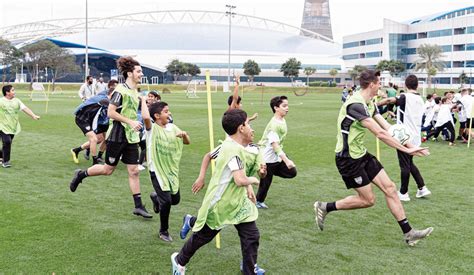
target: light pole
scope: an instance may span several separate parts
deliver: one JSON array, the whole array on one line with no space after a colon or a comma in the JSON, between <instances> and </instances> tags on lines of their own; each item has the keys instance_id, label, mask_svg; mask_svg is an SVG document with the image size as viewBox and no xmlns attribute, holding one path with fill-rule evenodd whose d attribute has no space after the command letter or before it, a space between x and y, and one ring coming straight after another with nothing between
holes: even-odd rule
<instances>
[{"instance_id":1,"label":"light pole","mask_svg":"<svg viewBox=\"0 0 474 275\"><path fill-rule=\"evenodd\" d=\"M230 5L226 5L226 8L228 8L228 11L226 11L226 16L230 17L229 18L229 22L228 41L228 66L227 85L228 89L230 90L230 76L231 56L231 34L232 18L235 14L235 13L231 11L236 8L236 6Z\"/></svg>"},{"instance_id":2,"label":"light pole","mask_svg":"<svg viewBox=\"0 0 474 275\"><path fill-rule=\"evenodd\" d=\"M86 0L86 12L85 33L86 37L85 38L86 42L85 49L85 78L83 79L86 79L88 75L89 71L88 57L88 0Z\"/></svg>"},{"instance_id":3,"label":"light pole","mask_svg":"<svg viewBox=\"0 0 474 275\"><path fill-rule=\"evenodd\" d=\"M39 80L39 64L36 64L36 82L40 81Z\"/></svg>"}]
</instances>

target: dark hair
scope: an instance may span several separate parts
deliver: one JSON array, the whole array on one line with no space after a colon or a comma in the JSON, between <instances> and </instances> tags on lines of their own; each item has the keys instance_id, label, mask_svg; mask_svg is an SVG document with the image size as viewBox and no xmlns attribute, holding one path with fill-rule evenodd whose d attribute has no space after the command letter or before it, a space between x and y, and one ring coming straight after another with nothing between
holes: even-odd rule
<instances>
[{"instance_id":1,"label":"dark hair","mask_svg":"<svg viewBox=\"0 0 474 275\"><path fill-rule=\"evenodd\" d=\"M90 78L94 78L90 75L89 74L86 78L86 81L90 80L88 79Z\"/></svg>"},{"instance_id":2,"label":"dark hair","mask_svg":"<svg viewBox=\"0 0 474 275\"><path fill-rule=\"evenodd\" d=\"M398 90L399 87L397 85L393 85L393 88L396 90Z\"/></svg>"},{"instance_id":3,"label":"dark hair","mask_svg":"<svg viewBox=\"0 0 474 275\"><path fill-rule=\"evenodd\" d=\"M247 113L244 111L240 109L232 109L230 110L225 112L222 118L222 126L224 130L228 135L232 135L236 133L240 125L244 125L247 119Z\"/></svg>"},{"instance_id":4,"label":"dark hair","mask_svg":"<svg viewBox=\"0 0 474 275\"><path fill-rule=\"evenodd\" d=\"M405 80L405 87L410 90L417 90L418 86L418 78L414 75L409 75Z\"/></svg>"},{"instance_id":5,"label":"dark hair","mask_svg":"<svg viewBox=\"0 0 474 275\"><path fill-rule=\"evenodd\" d=\"M161 100L161 96L155 91L149 91L149 93L147 93L152 95L159 100Z\"/></svg>"},{"instance_id":6,"label":"dark hair","mask_svg":"<svg viewBox=\"0 0 474 275\"><path fill-rule=\"evenodd\" d=\"M273 113L275 113L275 107L279 107L283 101L283 100L287 100L289 99L285 96L275 96L277 97L273 97L270 101L270 106L272 110Z\"/></svg>"},{"instance_id":7,"label":"dark hair","mask_svg":"<svg viewBox=\"0 0 474 275\"><path fill-rule=\"evenodd\" d=\"M379 76L380 78L380 71L368 70L366 70L360 73L359 79L360 85L362 89L365 89L369 87L370 83L377 83L378 79Z\"/></svg>"},{"instance_id":8,"label":"dark hair","mask_svg":"<svg viewBox=\"0 0 474 275\"><path fill-rule=\"evenodd\" d=\"M133 72L135 66L140 66L140 64L130 56L125 56L127 57L120 57L117 61L117 66L119 70L122 74L125 80L128 76L127 73L129 72Z\"/></svg>"},{"instance_id":9,"label":"dark hair","mask_svg":"<svg viewBox=\"0 0 474 275\"><path fill-rule=\"evenodd\" d=\"M389 87L393 87L393 83L391 82L389 82Z\"/></svg>"},{"instance_id":10,"label":"dark hair","mask_svg":"<svg viewBox=\"0 0 474 275\"><path fill-rule=\"evenodd\" d=\"M227 102L229 106L232 104L233 96L229 96ZM238 95L237 104L240 104L241 100L241 97L239 96Z\"/></svg>"},{"instance_id":11,"label":"dark hair","mask_svg":"<svg viewBox=\"0 0 474 275\"><path fill-rule=\"evenodd\" d=\"M119 82L116 80L110 80L108 83L107 87L110 88L114 85L118 84Z\"/></svg>"},{"instance_id":12,"label":"dark hair","mask_svg":"<svg viewBox=\"0 0 474 275\"><path fill-rule=\"evenodd\" d=\"M442 105L443 104L447 102L448 100L448 98L447 97L443 97L441 100Z\"/></svg>"},{"instance_id":13,"label":"dark hair","mask_svg":"<svg viewBox=\"0 0 474 275\"><path fill-rule=\"evenodd\" d=\"M427 100L431 99L433 96L432 94L428 94L426 97Z\"/></svg>"},{"instance_id":14,"label":"dark hair","mask_svg":"<svg viewBox=\"0 0 474 275\"><path fill-rule=\"evenodd\" d=\"M162 110L169 105L165 102L161 101L160 102L156 102L150 105L149 110L150 115L153 120L155 120L155 114L161 114Z\"/></svg>"},{"instance_id":15,"label":"dark hair","mask_svg":"<svg viewBox=\"0 0 474 275\"><path fill-rule=\"evenodd\" d=\"M444 96L448 96L446 95L450 92L445 91L447 92L444 92Z\"/></svg>"},{"instance_id":16,"label":"dark hair","mask_svg":"<svg viewBox=\"0 0 474 275\"><path fill-rule=\"evenodd\" d=\"M2 90L3 96L6 96L6 93L11 91L13 87L12 85L6 85L2 87Z\"/></svg>"},{"instance_id":17,"label":"dark hair","mask_svg":"<svg viewBox=\"0 0 474 275\"><path fill-rule=\"evenodd\" d=\"M441 101L441 97L437 97L434 99L436 104L439 104Z\"/></svg>"}]
</instances>

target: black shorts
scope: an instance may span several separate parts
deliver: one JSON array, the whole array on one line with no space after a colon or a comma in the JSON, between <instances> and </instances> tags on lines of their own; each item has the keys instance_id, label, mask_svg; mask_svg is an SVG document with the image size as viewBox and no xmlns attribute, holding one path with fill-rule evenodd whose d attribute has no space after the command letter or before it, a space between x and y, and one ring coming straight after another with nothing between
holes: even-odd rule
<instances>
[{"instance_id":1,"label":"black shorts","mask_svg":"<svg viewBox=\"0 0 474 275\"><path fill-rule=\"evenodd\" d=\"M92 122L88 121L85 121L78 119L77 116L75 121L77 126L80 128L84 135L86 135L87 132L94 131L94 133L98 134L107 132L109 126L108 124L102 125L98 125L96 129L93 129Z\"/></svg>"},{"instance_id":2,"label":"black shorts","mask_svg":"<svg viewBox=\"0 0 474 275\"><path fill-rule=\"evenodd\" d=\"M354 159L349 157L336 157L336 165L342 178L346 185L347 189L354 188L358 188L367 185L372 182L372 181L383 168L382 164L372 155L370 153L366 153L364 156L358 159Z\"/></svg>"},{"instance_id":3,"label":"black shorts","mask_svg":"<svg viewBox=\"0 0 474 275\"><path fill-rule=\"evenodd\" d=\"M460 122L460 128L462 129L466 128L466 121L462 122L460 120L459 124Z\"/></svg>"},{"instance_id":4,"label":"black shorts","mask_svg":"<svg viewBox=\"0 0 474 275\"><path fill-rule=\"evenodd\" d=\"M139 164L139 150L138 143L131 144L126 142L122 143L113 142L107 141L107 147L105 157L105 163L111 166L117 166L120 158L124 164Z\"/></svg>"},{"instance_id":5,"label":"black shorts","mask_svg":"<svg viewBox=\"0 0 474 275\"><path fill-rule=\"evenodd\" d=\"M467 117L466 124L465 128L470 129L471 127L471 119L473 118L468 118Z\"/></svg>"},{"instance_id":6,"label":"black shorts","mask_svg":"<svg viewBox=\"0 0 474 275\"><path fill-rule=\"evenodd\" d=\"M92 128L92 123L88 121L84 121L79 119L76 117L75 121L77 126L80 128L84 135L89 132L94 130Z\"/></svg>"}]
</instances>

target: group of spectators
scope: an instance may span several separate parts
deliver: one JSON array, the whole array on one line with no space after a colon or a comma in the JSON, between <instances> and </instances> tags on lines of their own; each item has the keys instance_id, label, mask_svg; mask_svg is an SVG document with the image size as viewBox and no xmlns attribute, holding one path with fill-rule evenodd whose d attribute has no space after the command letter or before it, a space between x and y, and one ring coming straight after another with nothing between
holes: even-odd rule
<instances>
[{"instance_id":1,"label":"group of spectators","mask_svg":"<svg viewBox=\"0 0 474 275\"><path fill-rule=\"evenodd\" d=\"M84 101L100 93L108 90L108 85L104 81L102 77L100 77L96 79L94 79L94 77L90 75L86 77L86 81L81 86L78 92L79 98L81 98L83 102Z\"/></svg>"}]
</instances>

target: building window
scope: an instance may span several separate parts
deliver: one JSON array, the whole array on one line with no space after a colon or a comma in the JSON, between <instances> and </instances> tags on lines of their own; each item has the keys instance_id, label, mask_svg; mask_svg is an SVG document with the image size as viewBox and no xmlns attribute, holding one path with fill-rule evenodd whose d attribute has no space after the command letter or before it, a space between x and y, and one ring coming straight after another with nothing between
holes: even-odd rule
<instances>
[{"instance_id":1,"label":"building window","mask_svg":"<svg viewBox=\"0 0 474 275\"><path fill-rule=\"evenodd\" d=\"M378 44L382 43L382 38L377 38L373 39L370 39L365 41L365 45L369 45Z\"/></svg>"},{"instance_id":2,"label":"building window","mask_svg":"<svg viewBox=\"0 0 474 275\"><path fill-rule=\"evenodd\" d=\"M467 60L465 63L465 67L469 68L473 68L474 66L474 60Z\"/></svg>"},{"instance_id":3,"label":"building window","mask_svg":"<svg viewBox=\"0 0 474 275\"><path fill-rule=\"evenodd\" d=\"M416 48L405 48L401 49L401 55L411 55L416 54Z\"/></svg>"},{"instance_id":4,"label":"building window","mask_svg":"<svg viewBox=\"0 0 474 275\"><path fill-rule=\"evenodd\" d=\"M352 54L348 55L345 55L343 56L343 60L350 60L357 59L359 58L359 54Z\"/></svg>"},{"instance_id":5,"label":"building window","mask_svg":"<svg viewBox=\"0 0 474 275\"><path fill-rule=\"evenodd\" d=\"M453 68L457 68L464 67L464 61L453 61L452 64L453 64L452 66Z\"/></svg>"},{"instance_id":6,"label":"building window","mask_svg":"<svg viewBox=\"0 0 474 275\"><path fill-rule=\"evenodd\" d=\"M362 59L366 57L365 54L366 53L360 53L359 56L360 59Z\"/></svg>"},{"instance_id":7,"label":"building window","mask_svg":"<svg viewBox=\"0 0 474 275\"><path fill-rule=\"evenodd\" d=\"M466 50L469 51L474 51L474 43L469 43L471 44L466 44Z\"/></svg>"},{"instance_id":8,"label":"building window","mask_svg":"<svg viewBox=\"0 0 474 275\"><path fill-rule=\"evenodd\" d=\"M451 52L452 50L452 46L450 45L445 45L441 46L442 51L445 52Z\"/></svg>"},{"instance_id":9,"label":"building window","mask_svg":"<svg viewBox=\"0 0 474 275\"><path fill-rule=\"evenodd\" d=\"M466 49L465 44L460 44L456 45L453 45L453 51L465 51Z\"/></svg>"},{"instance_id":10,"label":"building window","mask_svg":"<svg viewBox=\"0 0 474 275\"><path fill-rule=\"evenodd\" d=\"M454 35L461 35L466 33L466 28L455 28L454 31Z\"/></svg>"},{"instance_id":11,"label":"building window","mask_svg":"<svg viewBox=\"0 0 474 275\"><path fill-rule=\"evenodd\" d=\"M377 51L375 52L368 52L365 54L365 58L369 58L380 57L382 56L382 52L381 51Z\"/></svg>"},{"instance_id":12,"label":"building window","mask_svg":"<svg viewBox=\"0 0 474 275\"><path fill-rule=\"evenodd\" d=\"M427 32L421 32L419 33L418 34L418 39L421 39L429 37L428 36Z\"/></svg>"},{"instance_id":13,"label":"building window","mask_svg":"<svg viewBox=\"0 0 474 275\"><path fill-rule=\"evenodd\" d=\"M452 35L452 29L445 29L443 30L437 30L428 32L428 37L432 38L435 37L449 36Z\"/></svg>"},{"instance_id":14,"label":"building window","mask_svg":"<svg viewBox=\"0 0 474 275\"><path fill-rule=\"evenodd\" d=\"M474 26L470 26L466 28L466 32L467 34L474 33Z\"/></svg>"},{"instance_id":15,"label":"building window","mask_svg":"<svg viewBox=\"0 0 474 275\"><path fill-rule=\"evenodd\" d=\"M359 41L355 41L357 42L351 42L345 43L343 44L343 48L347 48L358 47L359 45Z\"/></svg>"},{"instance_id":16,"label":"building window","mask_svg":"<svg viewBox=\"0 0 474 275\"><path fill-rule=\"evenodd\" d=\"M402 34L402 41L413 40L417 39L417 34L415 33L411 34Z\"/></svg>"}]
</instances>

